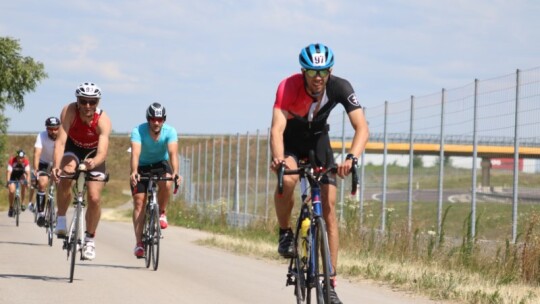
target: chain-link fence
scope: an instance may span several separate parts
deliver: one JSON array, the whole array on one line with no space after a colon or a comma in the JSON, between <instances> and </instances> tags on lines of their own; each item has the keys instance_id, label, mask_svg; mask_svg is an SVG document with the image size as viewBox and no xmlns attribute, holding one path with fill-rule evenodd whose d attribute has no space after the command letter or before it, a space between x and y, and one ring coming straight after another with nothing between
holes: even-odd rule
<instances>
[{"instance_id":1,"label":"chain-link fence","mask_svg":"<svg viewBox=\"0 0 540 304\"><path fill-rule=\"evenodd\" d=\"M349 197L350 179L342 180L338 187L338 215L341 222L352 209L361 225L368 225L368 219L375 216L380 230L385 231L389 212L394 210L388 204L401 203L400 216L405 220L408 231L414 229L416 221L425 221L424 225L441 232L444 219L452 210L446 211L451 204L466 204L470 209L468 228L473 236L477 234L478 204L482 204L483 221L502 221L511 228L508 237L515 241L518 233L519 205L540 203L540 191L536 190L540 177L540 67L482 81L476 80L464 86L423 96L412 96L403 101L389 102L365 110L370 130L370 139L359 165L360 191L356 197ZM226 212L229 224L243 226L255 219L269 220L274 218L273 200L276 178L269 168L270 156L268 136L269 130L261 132L207 137L192 145L181 145L181 173L184 177L183 195L187 202L209 212ZM353 131L344 112L334 111L329 120L332 143L338 163L346 152L344 148L352 139ZM433 216L415 219L415 210L420 203L433 207ZM489 216L490 205L505 210L511 217L504 219Z\"/></svg>"}]
</instances>

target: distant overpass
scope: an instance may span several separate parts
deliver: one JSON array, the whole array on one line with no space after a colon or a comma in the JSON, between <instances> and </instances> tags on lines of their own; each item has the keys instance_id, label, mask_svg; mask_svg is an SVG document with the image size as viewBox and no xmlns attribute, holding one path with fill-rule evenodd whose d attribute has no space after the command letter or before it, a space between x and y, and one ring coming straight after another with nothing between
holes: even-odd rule
<instances>
[{"instance_id":1,"label":"distant overpass","mask_svg":"<svg viewBox=\"0 0 540 304\"><path fill-rule=\"evenodd\" d=\"M499 157L514 157L514 139L510 137L499 137L483 136L477 138L477 153L478 157L486 158ZM445 136L444 149L445 156L472 156L473 152L473 140L472 136L461 136L450 135ZM440 151L440 137L437 135L417 135L415 134L413 138L413 146L415 155L439 155ZM409 134L401 133L392 133L387 135L387 152L390 154L409 154L410 144ZM537 138L525 138L520 140L519 145L519 158L540 158L540 140ZM364 151L368 153L382 154L384 150L384 134L372 133ZM342 148L342 141L334 137L331 140L331 146L334 151L341 152ZM345 149L350 148L352 138L345 139Z\"/></svg>"}]
</instances>

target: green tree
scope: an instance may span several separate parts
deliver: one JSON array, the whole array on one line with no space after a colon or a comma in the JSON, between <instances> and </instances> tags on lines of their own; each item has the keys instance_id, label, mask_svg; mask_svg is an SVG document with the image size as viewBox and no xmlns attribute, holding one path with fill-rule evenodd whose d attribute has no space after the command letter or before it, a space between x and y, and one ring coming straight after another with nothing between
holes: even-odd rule
<instances>
[{"instance_id":1,"label":"green tree","mask_svg":"<svg viewBox=\"0 0 540 304\"><path fill-rule=\"evenodd\" d=\"M5 149L6 135L9 123L9 118L3 115L7 104L20 111L24 108L24 95L29 92L34 91L40 81L48 77L44 69L44 65L30 57L24 57L20 54L21 48L18 40L8 37L0 37L0 162L4 162L3 158Z\"/></svg>"}]
</instances>

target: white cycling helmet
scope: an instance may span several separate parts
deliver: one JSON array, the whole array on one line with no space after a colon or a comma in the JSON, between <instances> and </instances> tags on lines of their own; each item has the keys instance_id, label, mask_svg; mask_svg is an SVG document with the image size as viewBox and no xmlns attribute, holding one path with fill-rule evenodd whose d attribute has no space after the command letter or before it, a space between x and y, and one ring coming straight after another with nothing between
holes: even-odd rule
<instances>
[{"instance_id":1,"label":"white cycling helmet","mask_svg":"<svg viewBox=\"0 0 540 304\"><path fill-rule=\"evenodd\" d=\"M86 83L81 83L77 88L75 92L75 96L78 97L96 98L100 98L101 96L101 91L99 87L93 83L91 82L84 82Z\"/></svg>"}]
</instances>

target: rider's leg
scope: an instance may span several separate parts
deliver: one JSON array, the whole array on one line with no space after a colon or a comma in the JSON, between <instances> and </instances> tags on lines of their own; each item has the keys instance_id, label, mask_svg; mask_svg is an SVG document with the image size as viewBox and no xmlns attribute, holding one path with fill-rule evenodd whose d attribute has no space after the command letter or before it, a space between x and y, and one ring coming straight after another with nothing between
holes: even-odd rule
<instances>
[{"instance_id":1,"label":"rider's leg","mask_svg":"<svg viewBox=\"0 0 540 304\"><path fill-rule=\"evenodd\" d=\"M142 240L143 227L144 225L145 212L144 208L146 199L146 193L138 193L133 196L133 207L134 205L133 211L132 218L134 229L136 239L136 243L140 243Z\"/></svg>"},{"instance_id":2,"label":"rider's leg","mask_svg":"<svg viewBox=\"0 0 540 304\"><path fill-rule=\"evenodd\" d=\"M336 197L337 189L335 185L327 184L322 186L322 190L323 212L323 216L325 220L327 227L330 254L332 267L334 274L336 273L338 257L339 239L339 232L338 221L336 215L336 211L335 207L336 203ZM336 277L332 277L333 279Z\"/></svg>"},{"instance_id":3,"label":"rider's leg","mask_svg":"<svg viewBox=\"0 0 540 304\"><path fill-rule=\"evenodd\" d=\"M172 191L172 181L162 181L158 183L158 191L157 195L160 212L160 214L165 213ZM167 174L167 177L170 177L170 174Z\"/></svg>"},{"instance_id":4,"label":"rider's leg","mask_svg":"<svg viewBox=\"0 0 540 304\"><path fill-rule=\"evenodd\" d=\"M104 182L96 181L88 181L87 184L87 201L86 224L86 232L92 236L95 235L100 218L101 214L101 207L100 203L101 199L101 193L105 184Z\"/></svg>"},{"instance_id":5,"label":"rider's leg","mask_svg":"<svg viewBox=\"0 0 540 304\"><path fill-rule=\"evenodd\" d=\"M8 194L9 208L13 208L14 197L15 195L16 187L14 183L9 183L8 186Z\"/></svg>"},{"instance_id":6,"label":"rider's leg","mask_svg":"<svg viewBox=\"0 0 540 304\"><path fill-rule=\"evenodd\" d=\"M45 193L48 182L48 177L46 176L39 176L38 180L36 198L36 208L38 212L42 212L44 211Z\"/></svg>"},{"instance_id":7,"label":"rider's leg","mask_svg":"<svg viewBox=\"0 0 540 304\"><path fill-rule=\"evenodd\" d=\"M68 179L61 179L58 185L56 190L57 194L57 211L58 217L65 217L68 208L72 198L71 195L71 190L72 180ZM76 165L77 163L74 156L70 155L64 155L61 164L60 168L62 168L63 174L70 173L74 173L76 169Z\"/></svg>"},{"instance_id":8,"label":"rider's leg","mask_svg":"<svg viewBox=\"0 0 540 304\"><path fill-rule=\"evenodd\" d=\"M299 178L297 175L285 175L283 178L283 193L279 195L277 186L274 195L274 201L276 214L279 226L282 230L290 228L291 223L290 222L291 213L294 206L294 190ZM289 155L285 160L285 164L287 168L293 170L297 168L297 164L294 158Z\"/></svg>"}]
</instances>

